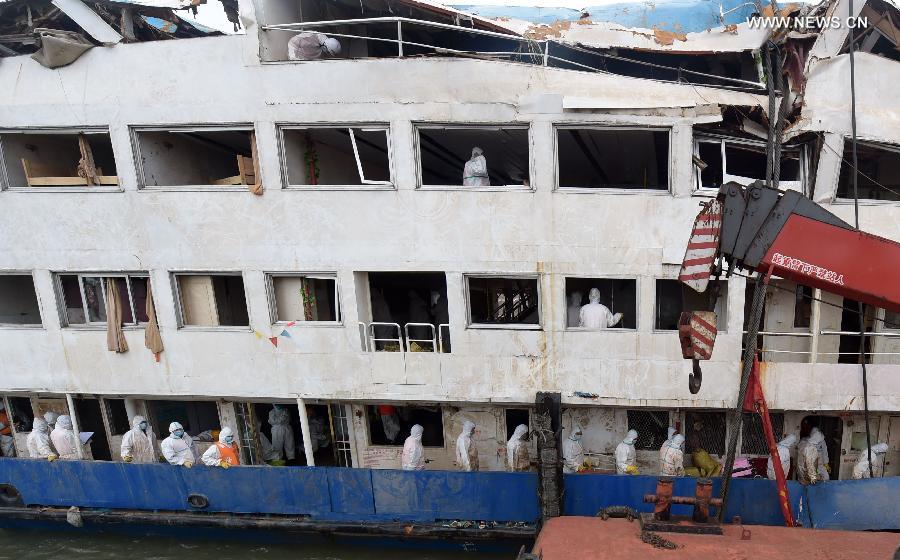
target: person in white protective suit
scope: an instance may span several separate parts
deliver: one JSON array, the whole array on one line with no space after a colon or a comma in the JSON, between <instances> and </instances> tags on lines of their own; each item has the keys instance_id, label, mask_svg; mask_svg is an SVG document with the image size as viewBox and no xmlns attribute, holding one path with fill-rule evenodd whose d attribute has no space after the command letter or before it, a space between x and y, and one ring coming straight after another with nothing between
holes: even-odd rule
<instances>
[{"instance_id":1,"label":"person in white protective suit","mask_svg":"<svg viewBox=\"0 0 900 560\"><path fill-rule=\"evenodd\" d=\"M33 428L26 441L28 451L31 458L41 458L46 459L51 462L56 460L58 456L51 444L49 432L49 427L46 421L40 418L35 418L33 424Z\"/></svg>"},{"instance_id":2,"label":"person in white protective suit","mask_svg":"<svg viewBox=\"0 0 900 560\"><path fill-rule=\"evenodd\" d=\"M600 297L600 291L596 288L592 288L588 294L589 303L583 306L580 311L580 325L582 328L595 330L609 328L614 326L622 320L624 314L620 313L613 314L605 305L599 303Z\"/></svg>"},{"instance_id":3,"label":"person in white protective suit","mask_svg":"<svg viewBox=\"0 0 900 560\"><path fill-rule=\"evenodd\" d=\"M684 476L684 467L683 463L684 455L683 451L685 438L680 434L676 434L672 438L663 456L660 469L660 474L666 476Z\"/></svg>"},{"instance_id":4,"label":"person in white protective suit","mask_svg":"<svg viewBox=\"0 0 900 560\"><path fill-rule=\"evenodd\" d=\"M60 415L56 412L52 411L49 411L44 413L43 417L48 426L51 431L55 428L56 422Z\"/></svg>"},{"instance_id":5,"label":"person in white protective suit","mask_svg":"<svg viewBox=\"0 0 900 560\"><path fill-rule=\"evenodd\" d=\"M475 423L467 420L463 425L462 431L457 439L456 446L456 458L457 464L462 471L479 471L479 463L477 447L474 438Z\"/></svg>"},{"instance_id":6,"label":"person in white protective suit","mask_svg":"<svg viewBox=\"0 0 900 560\"><path fill-rule=\"evenodd\" d=\"M414 424L410 431L410 436L407 437L404 444L401 459L401 465L403 470L415 470L413 471L425 470L425 465L424 450L422 444L423 427L418 424Z\"/></svg>"},{"instance_id":7,"label":"person in white protective suit","mask_svg":"<svg viewBox=\"0 0 900 560\"><path fill-rule=\"evenodd\" d=\"M234 440L233 430L229 427L224 427L220 432L218 442L209 447L203 454L201 458L202 462L208 466L218 466L226 469L231 467L240 465L240 452L237 445Z\"/></svg>"},{"instance_id":8,"label":"person in white protective suit","mask_svg":"<svg viewBox=\"0 0 900 560\"><path fill-rule=\"evenodd\" d=\"M135 415L132 421L132 428L123 436L121 444L121 456L124 462L131 463L157 463L160 454L157 448L158 444L154 434L147 421L143 416Z\"/></svg>"},{"instance_id":9,"label":"person in white protective suit","mask_svg":"<svg viewBox=\"0 0 900 560\"><path fill-rule=\"evenodd\" d=\"M582 442L583 430L580 425L575 425L572 430L569 436L563 443L562 449L563 461L563 473L573 473L578 471L584 464L584 451Z\"/></svg>"},{"instance_id":10,"label":"person in white protective suit","mask_svg":"<svg viewBox=\"0 0 900 560\"><path fill-rule=\"evenodd\" d=\"M483 154L483 150L479 147L473 147L471 154L471 158L464 164L463 179L463 186L490 186L490 181L487 166L486 159Z\"/></svg>"},{"instance_id":11,"label":"person in white protective suit","mask_svg":"<svg viewBox=\"0 0 900 560\"><path fill-rule=\"evenodd\" d=\"M813 430L810 435L804 446L798 450L798 481L804 484L816 484L824 480L823 473L827 474L821 463L821 456L818 449L818 445L824 440L823 434L817 430Z\"/></svg>"},{"instance_id":12,"label":"person in white protective suit","mask_svg":"<svg viewBox=\"0 0 900 560\"><path fill-rule=\"evenodd\" d=\"M174 465L178 465L191 468L196 461L197 456L193 440L185 431L182 425L178 422L172 422L169 426L170 435L160 444L162 454L169 464Z\"/></svg>"},{"instance_id":13,"label":"person in white protective suit","mask_svg":"<svg viewBox=\"0 0 900 560\"><path fill-rule=\"evenodd\" d=\"M317 60L329 57L337 56L342 51L340 42L336 39L321 33L315 32L302 32L289 39L287 47L289 60Z\"/></svg>"},{"instance_id":14,"label":"person in white protective suit","mask_svg":"<svg viewBox=\"0 0 900 560\"><path fill-rule=\"evenodd\" d=\"M659 453L660 461L660 465L662 465L663 459L664 456L668 447L677 431L675 427L669 427L667 430L667 439L663 443L660 448Z\"/></svg>"},{"instance_id":15,"label":"person in white protective suit","mask_svg":"<svg viewBox=\"0 0 900 560\"><path fill-rule=\"evenodd\" d=\"M787 479L790 470L791 458L791 450L798 440L796 434L788 434L777 444L777 450L785 479ZM772 480L776 479L772 458L770 455L767 461L767 478Z\"/></svg>"},{"instance_id":16,"label":"person in white protective suit","mask_svg":"<svg viewBox=\"0 0 900 560\"><path fill-rule=\"evenodd\" d=\"M638 433L633 429L628 431L625 438L618 445L615 451L616 470L617 474L638 474L636 462L636 456L635 443L638 437Z\"/></svg>"},{"instance_id":17,"label":"person in white protective suit","mask_svg":"<svg viewBox=\"0 0 900 560\"><path fill-rule=\"evenodd\" d=\"M70 416L66 415L60 415L56 420L56 426L49 435L54 448L57 452L60 459L69 460L76 460L79 458L77 448L80 443L79 438L73 431L73 425Z\"/></svg>"},{"instance_id":18,"label":"person in white protective suit","mask_svg":"<svg viewBox=\"0 0 900 560\"><path fill-rule=\"evenodd\" d=\"M530 470L531 463L528 446L525 439L528 433L528 427L522 424L516 427L512 436L507 443L507 467L509 471L518 472L522 472Z\"/></svg>"},{"instance_id":19,"label":"person in white protective suit","mask_svg":"<svg viewBox=\"0 0 900 560\"><path fill-rule=\"evenodd\" d=\"M290 415L287 409L283 408L282 405L275 404L273 408L269 413L268 418L271 428L273 449L278 453L278 459L285 459L289 461L295 459L295 444L293 428L290 423Z\"/></svg>"},{"instance_id":20,"label":"person in white protective suit","mask_svg":"<svg viewBox=\"0 0 900 560\"><path fill-rule=\"evenodd\" d=\"M256 427L256 433L259 440L259 446L263 461L270 465L272 461L279 461L280 456L278 452L274 449L272 444L268 437L262 432L262 421L258 419L255 421Z\"/></svg>"},{"instance_id":21,"label":"person in white protective suit","mask_svg":"<svg viewBox=\"0 0 900 560\"><path fill-rule=\"evenodd\" d=\"M883 476L884 458L889 448L887 443L877 443L871 447L872 468L874 477L879 478ZM853 468L852 475L852 479L865 479L870 478L869 465L869 454L865 449L861 451L856 463Z\"/></svg>"},{"instance_id":22,"label":"person in white protective suit","mask_svg":"<svg viewBox=\"0 0 900 560\"><path fill-rule=\"evenodd\" d=\"M582 306L581 302L582 300L582 292L576 291L569 295L569 304L567 307L567 327L569 328L580 327L581 323L580 315Z\"/></svg>"},{"instance_id":23,"label":"person in white protective suit","mask_svg":"<svg viewBox=\"0 0 900 560\"><path fill-rule=\"evenodd\" d=\"M821 436L817 438L816 447L820 456L820 474L823 480L830 480L830 467L829 456L824 435L816 426L811 429L810 435L817 433Z\"/></svg>"}]
</instances>

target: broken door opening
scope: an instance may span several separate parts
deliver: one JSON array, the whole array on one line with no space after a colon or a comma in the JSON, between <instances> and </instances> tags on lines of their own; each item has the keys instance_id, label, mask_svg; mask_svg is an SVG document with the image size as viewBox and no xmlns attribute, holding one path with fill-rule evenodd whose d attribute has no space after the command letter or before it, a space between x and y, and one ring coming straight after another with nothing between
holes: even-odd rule
<instances>
[{"instance_id":1,"label":"broken door opening","mask_svg":"<svg viewBox=\"0 0 900 560\"><path fill-rule=\"evenodd\" d=\"M74 403L77 416L79 430L82 434L89 433L93 434L90 440L90 450L94 460L112 461L112 457L107 432L102 415L100 401L94 398L75 398Z\"/></svg>"},{"instance_id":2,"label":"broken door opening","mask_svg":"<svg viewBox=\"0 0 900 560\"><path fill-rule=\"evenodd\" d=\"M527 126L505 126L501 127L481 126L418 126L417 130L421 186L449 186L482 187L487 186L528 187L530 183L529 158L529 131Z\"/></svg>"},{"instance_id":3,"label":"broken door opening","mask_svg":"<svg viewBox=\"0 0 900 560\"><path fill-rule=\"evenodd\" d=\"M557 143L558 187L563 188L600 188L669 190L669 130L559 127L556 131Z\"/></svg>"},{"instance_id":4,"label":"broken door opening","mask_svg":"<svg viewBox=\"0 0 900 560\"><path fill-rule=\"evenodd\" d=\"M0 144L9 188L48 187L85 187L118 185L117 171L110 138L108 132L88 131L54 132L28 133L6 132L0 134Z\"/></svg>"},{"instance_id":5,"label":"broken door opening","mask_svg":"<svg viewBox=\"0 0 900 560\"><path fill-rule=\"evenodd\" d=\"M138 130L134 131L141 187L168 186L214 186L221 187L245 185L249 187L258 183L255 140L252 127L233 129L208 129Z\"/></svg>"},{"instance_id":6,"label":"broken door opening","mask_svg":"<svg viewBox=\"0 0 900 560\"><path fill-rule=\"evenodd\" d=\"M335 127L281 127L286 184L291 187L332 186L390 186L392 182L389 135L388 126Z\"/></svg>"},{"instance_id":7,"label":"broken door opening","mask_svg":"<svg viewBox=\"0 0 900 560\"><path fill-rule=\"evenodd\" d=\"M368 275L372 322L369 329L370 348L377 351L450 352L446 275L440 272L370 272Z\"/></svg>"},{"instance_id":8,"label":"broken door opening","mask_svg":"<svg viewBox=\"0 0 900 560\"><path fill-rule=\"evenodd\" d=\"M238 274L221 274L211 275L189 274L177 274L175 282L179 300L181 326L250 326L242 276Z\"/></svg>"}]
</instances>

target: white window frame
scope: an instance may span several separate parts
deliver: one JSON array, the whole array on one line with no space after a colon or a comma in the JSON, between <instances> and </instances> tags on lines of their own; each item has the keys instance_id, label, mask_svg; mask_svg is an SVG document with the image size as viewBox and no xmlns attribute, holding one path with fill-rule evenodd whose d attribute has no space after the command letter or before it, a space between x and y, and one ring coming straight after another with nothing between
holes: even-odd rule
<instances>
[{"instance_id":1,"label":"white window frame","mask_svg":"<svg viewBox=\"0 0 900 560\"><path fill-rule=\"evenodd\" d=\"M471 274L463 274L465 295L466 317L466 329L473 329L502 330L543 330L543 314L542 309L543 303L542 282L541 274L505 273L475 273ZM472 318L471 311L471 301L469 280L473 278L485 278L492 279L501 278L535 280L537 285L538 308L538 322L534 324L502 323L475 323Z\"/></svg>"},{"instance_id":2,"label":"white window frame","mask_svg":"<svg viewBox=\"0 0 900 560\"><path fill-rule=\"evenodd\" d=\"M247 285L242 271L182 271L170 271L170 277L175 301L177 329L187 331L216 331L253 332L250 300L247 294ZM191 325L185 324L183 303L178 278L182 276L236 276L242 279L244 290L245 303L247 310L248 326L216 325Z\"/></svg>"},{"instance_id":3,"label":"white window frame","mask_svg":"<svg viewBox=\"0 0 900 560\"><path fill-rule=\"evenodd\" d=\"M594 333L601 332L636 332L640 330L640 287L637 277L630 277L608 276L604 277L580 275L562 275L563 279L562 288L562 299L565 303L562 310L562 320L563 330L574 332L589 332ZM636 286L635 303L635 328L614 327L610 327L603 329L586 329L582 327L568 327L567 321L568 297L567 282L569 278L574 279L601 280L627 280L634 281Z\"/></svg>"},{"instance_id":4,"label":"white window frame","mask_svg":"<svg viewBox=\"0 0 900 560\"><path fill-rule=\"evenodd\" d=\"M336 273L320 272L265 272L270 321L272 325L284 325L293 322L295 327L343 327L343 317L341 297L341 293ZM334 282L334 288L336 308L336 321L307 321L299 319L284 321L278 320L277 301L273 283L276 278L301 278L325 280L330 280Z\"/></svg>"},{"instance_id":5,"label":"white window frame","mask_svg":"<svg viewBox=\"0 0 900 560\"><path fill-rule=\"evenodd\" d=\"M60 317L62 328L87 329L106 328L107 321L90 321L90 316L87 307L87 301L84 286L84 278L101 278L101 295L103 299L104 309L106 308L106 278L125 278L128 295L128 303L131 310L133 322L129 323L123 323L122 328L126 330L143 328L148 322L138 321L134 300L131 278L147 278L149 287L150 272L81 272L57 271L53 273L54 285L60 307ZM61 276L77 276L78 284L81 299L85 322L73 324L68 323L67 309L64 292L62 288Z\"/></svg>"},{"instance_id":6,"label":"white window frame","mask_svg":"<svg viewBox=\"0 0 900 560\"><path fill-rule=\"evenodd\" d=\"M712 134L695 134L693 141L693 156L699 157L699 148L701 143L714 144L719 144L723 171L722 184L726 184L730 182L735 182L743 186L748 186L762 179L757 179L729 174L727 169L726 144L760 147L766 148L766 142L762 140L745 139ZM782 155L787 147L788 152L799 150L800 180L794 181L779 180L779 188L784 189L796 190L804 194L808 194L809 172L809 162L807 145L805 143L797 146L782 147ZM697 165L692 163L694 182L694 193L698 195L705 195L714 196L718 193L718 189L704 188L701 182L701 171Z\"/></svg>"},{"instance_id":7,"label":"white window frame","mask_svg":"<svg viewBox=\"0 0 900 560\"><path fill-rule=\"evenodd\" d=\"M594 193L620 195L625 194L662 195L671 196L673 187L673 126L625 126L599 123L571 122L558 122L552 124L553 134L553 147L555 178L554 190L565 193L576 193L589 194ZM574 130L625 131L637 131L666 132L668 141L667 168L667 184L665 189L623 188L619 187L580 187L562 186L560 182L559 131Z\"/></svg>"},{"instance_id":8,"label":"white window frame","mask_svg":"<svg viewBox=\"0 0 900 560\"><path fill-rule=\"evenodd\" d=\"M414 154L416 168L416 188L423 190L442 190L486 192L497 191L504 192L511 191L534 192L534 179L533 136L533 128L530 123L517 122L505 123L485 123L413 122ZM508 185L468 186L462 185L462 175L463 169L460 169L460 185L424 185L423 162L421 152L420 130L489 130L502 131L506 129L527 130L528 164L528 185Z\"/></svg>"},{"instance_id":9,"label":"white window frame","mask_svg":"<svg viewBox=\"0 0 900 560\"><path fill-rule=\"evenodd\" d=\"M290 123L277 123L277 132L280 164L283 185L285 190L391 190L395 189L394 153L392 141L391 125L387 123L319 123L304 124ZM284 135L284 131L302 131L315 129L324 129L328 130L345 129L349 131L351 145L356 163L358 175L360 180L359 184L317 185L295 184L290 182L287 159L288 155ZM388 181L381 181L366 179L357 145L354 129L366 132L385 132L386 139L388 166L390 177Z\"/></svg>"},{"instance_id":10,"label":"white window frame","mask_svg":"<svg viewBox=\"0 0 900 560\"><path fill-rule=\"evenodd\" d=\"M855 199L851 198L838 197L838 192L840 185L840 174L845 160L848 159L845 154L847 144L853 140L850 136L842 136L842 150L839 156L837 171L834 175L833 180L833 194L832 203L837 204L853 204ZM857 144L872 148L896 153L900 158L900 145L882 142L857 140ZM859 198L859 205L900 205L900 201L886 200L879 200L867 198Z\"/></svg>"},{"instance_id":11,"label":"white window frame","mask_svg":"<svg viewBox=\"0 0 900 560\"><path fill-rule=\"evenodd\" d=\"M172 132L176 133L195 132L251 132L251 144L254 138L257 143L256 152L259 159L259 136L253 123L230 123L218 125L199 124L144 125L129 126L129 130L136 169L138 191L167 191L180 192L203 191L226 192L247 191L248 185L209 185L197 184L175 185L147 185L144 172L141 151L141 134L151 132ZM261 162L257 162L257 167L261 170Z\"/></svg>"},{"instance_id":12,"label":"white window frame","mask_svg":"<svg viewBox=\"0 0 900 560\"><path fill-rule=\"evenodd\" d=\"M652 333L678 333L677 328L668 330L657 328L658 304L657 281L663 280L679 282L678 278L652 277L653 287L653 302ZM718 328L718 324L717 325L717 334L724 334L729 332L728 325L731 313L729 300L730 296L730 290L729 281L723 277L718 279L725 287L724 294L720 293L719 300L724 300L725 310L723 324L724 328ZM720 320L717 313L717 323L719 322ZM716 281L710 278L710 282Z\"/></svg>"},{"instance_id":13,"label":"white window frame","mask_svg":"<svg viewBox=\"0 0 900 560\"><path fill-rule=\"evenodd\" d=\"M35 323L22 324L12 323L4 323L0 322L0 329L6 329L13 330L17 329L34 330L42 330L45 328L43 323L44 319L41 300L37 288L37 284L33 272L29 271L9 270L4 270L0 272L0 277L5 276L27 276L31 277L33 287L35 292L35 296L41 323Z\"/></svg>"}]
</instances>

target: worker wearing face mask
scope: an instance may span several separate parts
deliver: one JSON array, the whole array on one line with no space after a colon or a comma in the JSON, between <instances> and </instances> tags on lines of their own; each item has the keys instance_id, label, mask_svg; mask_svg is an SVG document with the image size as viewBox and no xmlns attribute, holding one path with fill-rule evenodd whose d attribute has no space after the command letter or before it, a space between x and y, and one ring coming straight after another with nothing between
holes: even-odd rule
<instances>
[{"instance_id":1,"label":"worker wearing face mask","mask_svg":"<svg viewBox=\"0 0 900 560\"><path fill-rule=\"evenodd\" d=\"M35 418L33 424L33 428L27 439L27 447L30 458L39 458L46 459L51 462L55 461L59 457L51 445L49 432L49 428L45 420L39 418Z\"/></svg>"},{"instance_id":2,"label":"worker wearing face mask","mask_svg":"<svg viewBox=\"0 0 900 560\"><path fill-rule=\"evenodd\" d=\"M73 425L70 416L66 415L60 415L56 421L56 426L52 431L50 436L53 446L57 451L60 459L71 460L78 460L78 455L77 447L80 443L79 438L73 431Z\"/></svg>"},{"instance_id":3,"label":"worker wearing face mask","mask_svg":"<svg viewBox=\"0 0 900 560\"><path fill-rule=\"evenodd\" d=\"M51 431L55 428L56 422L59 416L59 414L53 411L49 411L44 413L43 417L48 426Z\"/></svg>"},{"instance_id":4,"label":"worker wearing face mask","mask_svg":"<svg viewBox=\"0 0 900 560\"><path fill-rule=\"evenodd\" d=\"M224 427L220 432L218 442L208 448L202 456L203 463L208 466L218 466L224 468L240 465L240 453L237 445L234 441L233 430L229 427Z\"/></svg>"},{"instance_id":5,"label":"worker wearing face mask","mask_svg":"<svg viewBox=\"0 0 900 560\"><path fill-rule=\"evenodd\" d=\"M684 454L683 449L685 439L683 435L678 434L673 436L663 456L661 465L660 474L666 476L684 476L684 471L683 460Z\"/></svg>"},{"instance_id":6,"label":"worker wearing face mask","mask_svg":"<svg viewBox=\"0 0 900 560\"><path fill-rule=\"evenodd\" d=\"M777 444L777 450L785 479L787 479L790 470L791 458L791 450L798 440L796 434L788 434ZM772 457L770 455L767 461L767 478L772 480L776 479Z\"/></svg>"},{"instance_id":7,"label":"worker wearing face mask","mask_svg":"<svg viewBox=\"0 0 900 560\"><path fill-rule=\"evenodd\" d=\"M677 431L675 427L669 427L667 430L667 439L663 443L661 447L659 452L660 458L660 463L662 466L663 458L667 449Z\"/></svg>"},{"instance_id":8,"label":"worker wearing face mask","mask_svg":"<svg viewBox=\"0 0 900 560\"><path fill-rule=\"evenodd\" d=\"M883 476L884 458L889 448L887 443L879 443L871 447L872 473L876 479ZM870 478L869 465L869 452L864 448L860 453L852 472L852 479L865 479Z\"/></svg>"},{"instance_id":9,"label":"worker wearing face mask","mask_svg":"<svg viewBox=\"0 0 900 560\"><path fill-rule=\"evenodd\" d=\"M196 460L196 454L193 440L185 431L182 425L177 422L172 422L169 426L170 435L160 445L163 456L171 465L176 465L191 468Z\"/></svg>"},{"instance_id":10,"label":"worker wearing face mask","mask_svg":"<svg viewBox=\"0 0 900 560\"><path fill-rule=\"evenodd\" d=\"M615 451L616 469L617 474L639 474L636 462L636 456L635 443L638 438L638 433L633 429L628 431L625 438L618 445Z\"/></svg>"},{"instance_id":11,"label":"worker wearing face mask","mask_svg":"<svg viewBox=\"0 0 900 560\"><path fill-rule=\"evenodd\" d=\"M131 463L154 463L158 462L159 453L155 436L146 419L143 416L135 415L132 421L132 428L123 436L121 446L121 456L124 462Z\"/></svg>"},{"instance_id":12,"label":"worker wearing face mask","mask_svg":"<svg viewBox=\"0 0 900 560\"><path fill-rule=\"evenodd\" d=\"M816 484L828 479L823 476L823 474L827 475L821 461L821 457L818 446L824 441L824 437L822 433L815 428L811 433L805 446L800 449L798 453L798 480L804 484Z\"/></svg>"},{"instance_id":13,"label":"worker wearing face mask","mask_svg":"<svg viewBox=\"0 0 900 560\"><path fill-rule=\"evenodd\" d=\"M507 470L514 472L522 472L530 470L531 463L529 451L526 439L528 435L528 427L523 424L516 427L512 436L508 441L507 446Z\"/></svg>"},{"instance_id":14,"label":"worker wearing face mask","mask_svg":"<svg viewBox=\"0 0 900 560\"><path fill-rule=\"evenodd\" d=\"M414 471L425 470L425 464L424 451L422 443L423 427L418 424L414 424L411 429L410 434L405 441L401 458L401 465L403 470L412 470Z\"/></svg>"},{"instance_id":15,"label":"worker wearing face mask","mask_svg":"<svg viewBox=\"0 0 900 560\"><path fill-rule=\"evenodd\" d=\"M459 436L456 443L456 457L457 463L461 470L466 471L479 471L478 451L474 439L475 423L468 420L464 422L462 431Z\"/></svg>"},{"instance_id":16,"label":"worker wearing face mask","mask_svg":"<svg viewBox=\"0 0 900 560\"><path fill-rule=\"evenodd\" d=\"M570 435L563 443L563 473L573 473L578 471L584 464L584 451L582 442L583 430L580 425L575 425Z\"/></svg>"}]
</instances>

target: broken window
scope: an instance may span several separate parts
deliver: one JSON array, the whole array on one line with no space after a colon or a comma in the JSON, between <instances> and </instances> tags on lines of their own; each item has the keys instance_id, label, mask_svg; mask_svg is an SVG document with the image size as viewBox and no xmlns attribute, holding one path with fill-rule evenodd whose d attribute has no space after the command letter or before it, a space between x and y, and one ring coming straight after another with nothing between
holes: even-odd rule
<instances>
[{"instance_id":1,"label":"broken window","mask_svg":"<svg viewBox=\"0 0 900 560\"><path fill-rule=\"evenodd\" d=\"M469 311L469 325L540 325L540 307L538 277L466 276Z\"/></svg>"},{"instance_id":2,"label":"broken window","mask_svg":"<svg viewBox=\"0 0 900 560\"><path fill-rule=\"evenodd\" d=\"M761 455L768 455L769 451L768 444L766 439L761 416L758 414L742 414L741 437L741 446L740 453L744 454ZM783 436L784 416L782 413L770 413L770 417L775 441L777 442L781 440Z\"/></svg>"},{"instance_id":3,"label":"broken window","mask_svg":"<svg viewBox=\"0 0 900 560\"><path fill-rule=\"evenodd\" d=\"M329 127L286 127L281 128L283 147L285 175L288 186L325 186L392 185L390 152L389 131L387 126Z\"/></svg>"},{"instance_id":4,"label":"broken window","mask_svg":"<svg viewBox=\"0 0 900 560\"><path fill-rule=\"evenodd\" d=\"M34 413L30 397L16 397L8 396L7 401L11 409L10 417L13 422L17 432L29 432L33 429Z\"/></svg>"},{"instance_id":5,"label":"broken window","mask_svg":"<svg viewBox=\"0 0 900 560\"><path fill-rule=\"evenodd\" d=\"M781 279L772 279L767 286L763 311L760 321L756 347L762 354L762 360L772 362L790 362L805 363L809 361L813 336L810 330L812 310L812 288ZM754 293L756 287L755 282L747 281L744 300L744 316L743 333L749 330Z\"/></svg>"},{"instance_id":6,"label":"broken window","mask_svg":"<svg viewBox=\"0 0 900 560\"><path fill-rule=\"evenodd\" d=\"M669 130L601 128L581 128L557 127L558 184L560 188L603 188L669 190Z\"/></svg>"},{"instance_id":7,"label":"broken window","mask_svg":"<svg viewBox=\"0 0 900 560\"><path fill-rule=\"evenodd\" d=\"M78 131L0 132L0 145L8 188L31 188L114 186L119 185L112 146L108 132L86 130Z\"/></svg>"},{"instance_id":8,"label":"broken window","mask_svg":"<svg viewBox=\"0 0 900 560\"><path fill-rule=\"evenodd\" d=\"M698 189L710 189L717 190L724 184L731 182L748 185L757 180L766 180L767 157L766 142L749 139L722 138L699 136L694 144L695 168ZM805 146L789 147L784 145L781 152L781 164L779 178L780 188L792 188L804 192L806 177Z\"/></svg>"},{"instance_id":9,"label":"broken window","mask_svg":"<svg viewBox=\"0 0 900 560\"><path fill-rule=\"evenodd\" d=\"M864 26L856 29L853 35L856 52L868 53L895 60L900 62L900 20L897 16L897 9L892 5L881 0L867 0L860 11L860 20L865 22ZM841 52L846 54L849 50L850 34L848 34Z\"/></svg>"},{"instance_id":10,"label":"broken window","mask_svg":"<svg viewBox=\"0 0 900 560\"><path fill-rule=\"evenodd\" d=\"M413 425L418 424L423 427L422 443L423 447L443 447L444 443L442 408L438 406L413 405L407 406L380 405L368 405L367 410L368 428L371 445L402 446Z\"/></svg>"},{"instance_id":11,"label":"broken window","mask_svg":"<svg viewBox=\"0 0 900 560\"><path fill-rule=\"evenodd\" d=\"M635 410L627 410L628 429L637 431L638 437L635 443L635 448L645 450L659 450L668 437L669 417L669 411Z\"/></svg>"},{"instance_id":12,"label":"broken window","mask_svg":"<svg viewBox=\"0 0 900 560\"><path fill-rule=\"evenodd\" d=\"M135 129L134 134L138 158L139 178L142 187L170 186L209 186L222 187L258 184L255 139L252 127L232 129L204 128L183 128L168 130L147 130Z\"/></svg>"},{"instance_id":13,"label":"broken window","mask_svg":"<svg viewBox=\"0 0 900 560\"><path fill-rule=\"evenodd\" d=\"M529 130L527 126L421 126L417 127L421 186L461 186L473 188L491 186L514 187L528 187L530 183L529 156Z\"/></svg>"},{"instance_id":14,"label":"broken window","mask_svg":"<svg viewBox=\"0 0 900 560\"><path fill-rule=\"evenodd\" d=\"M0 274L0 325L37 326L42 325L42 321L34 284L33 277L29 274Z\"/></svg>"},{"instance_id":15,"label":"broken window","mask_svg":"<svg viewBox=\"0 0 900 560\"><path fill-rule=\"evenodd\" d=\"M175 274L178 297L181 326L234 326L249 327L249 320L243 280L241 274L217 274L213 275L193 274Z\"/></svg>"},{"instance_id":16,"label":"broken window","mask_svg":"<svg viewBox=\"0 0 900 560\"><path fill-rule=\"evenodd\" d=\"M635 329L637 316L637 289L636 280L632 279L580 278L568 277L565 280L566 308L566 328L580 328L580 308L588 304L591 291L596 288L600 293L599 303L607 307L613 314L622 312L623 318L613 328Z\"/></svg>"},{"instance_id":17,"label":"broken window","mask_svg":"<svg viewBox=\"0 0 900 560\"><path fill-rule=\"evenodd\" d=\"M341 322L336 276L332 275L274 275L269 275L271 297L270 301L273 323L300 322Z\"/></svg>"},{"instance_id":18,"label":"broken window","mask_svg":"<svg viewBox=\"0 0 900 560\"><path fill-rule=\"evenodd\" d=\"M201 432L221 429L217 404L213 401L184 401L162 400L147 400L154 431L161 440L169 435L169 426L171 422L179 422L184 428L186 433L197 437ZM210 441L214 441L210 435Z\"/></svg>"},{"instance_id":19,"label":"broken window","mask_svg":"<svg viewBox=\"0 0 900 560\"><path fill-rule=\"evenodd\" d=\"M884 328L890 330L900 330L900 312L897 312L889 310L885 310L884 321Z\"/></svg>"},{"instance_id":20,"label":"broken window","mask_svg":"<svg viewBox=\"0 0 900 560\"><path fill-rule=\"evenodd\" d=\"M685 418L685 428L684 433L686 440L685 453L692 453L698 449L702 449L711 454L721 455L725 454L727 428L726 423L726 416L724 412L700 411L702 412L687 412Z\"/></svg>"},{"instance_id":21,"label":"broken window","mask_svg":"<svg viewBox=\"0 0 900 560\"><path fill-rule=\"evenodd\" d=\"M728 290L726 281L711 280L706 292L698 293L676 280L656 279L655 330L677 330L678 322L681 312L708 310L710 297L714 289L714 284L718 284L719 294L714 309L717 315L717 331L724 331L727 326L727 308Z\"/></svg>"},{"instance_id":22,"label":"broken window","mask_svg":"<svg viewBox=\"0 0 900 560\"><path fill-rule=\"evenodd\" d=\"M76 274L62 273L57 275L58 290L65 312L65 325L106 325L106 293L108 283L113 282L118 290L122 311L122 325L133 326L148 322L146 311L148 276L144 274L118 274L114 275L100 274Z\"/></svg>"},{"instance_id":23,"label":"broken window","mask_svg":"<svg viewBox=\"0 0 900 560\"><path fill-rule=\"evenodd\" d=\"M900 146L893 146L857 141L857 167L858 171L857 186L859 199L891 201L900 201ZM852 143L848 140L845 145L837 189L837 198L844 199L854 199L854 193L853 188Z\"/></svg>"},{"instance_id":24,"label":"broken window","mask_svg":"<svg viewBox=\"0 0 900 560\"><path fill-rule=\"evenodd\" d=\"M122 435L129 431L132 427L127 412L124 399L104 399L111 435Z\"/></svg>"},{"instance_id":25,"label":"broken window","mask_svg":"<svg viewBox=\"0 0 900 560\"><path fill-rule=\"evenodd\" d=\"M446 279L446 274L437 272L369 272L368 277L371 317L367 332L370 351L450 352L450 347Z\"/></svg>"}]
</instances>

